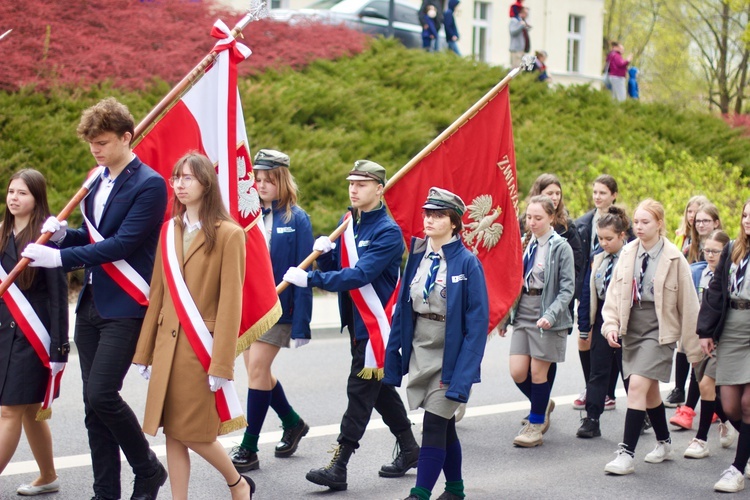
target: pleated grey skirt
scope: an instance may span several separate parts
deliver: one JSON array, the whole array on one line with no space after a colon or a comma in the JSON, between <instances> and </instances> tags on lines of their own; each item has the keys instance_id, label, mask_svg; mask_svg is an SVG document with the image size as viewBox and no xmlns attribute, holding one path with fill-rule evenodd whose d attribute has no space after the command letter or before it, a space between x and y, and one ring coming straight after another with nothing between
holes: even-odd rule
<instances>
[{"instance_id":1,"label":"pleated grey skirt","mask_svg":"<svg viewBox=\"0 0 750 500\"><path fill-rule=\"evenodd\" d=\"M750 310L740 310L728 309L721 337L716 350L717 366L716 381L717 385L740 385L750 383Z\"/></svg>"},{"instance_id":2,"label":"pleated grey skirt","mask_svg":"<svg viewBox=\"0 0 750 500\"><path fill-rule=\"evenodd\" d=\"M643 302L632 306L626 335L622 337L623 376L627 378L634 374L642 376L646 378L663 382L669 382L671 374L673 353L676 347L676 343L661 345L659 341L659 327L654 302Z\"/></svg>"},{"instance_id":3,"label":"pleated grey skirt","mask_svg":"<svg viewBox=\"0 0 750 500\"><path fill-rule=\"evenodd\" d=\"M546 330L542 332L535 324L541 316L541 296L532 296L523 294L518 304L510 348L510 355L526 355L539 360L557 363L564 362L567 342L567 330Z\"/></svg>"}]
</instances>

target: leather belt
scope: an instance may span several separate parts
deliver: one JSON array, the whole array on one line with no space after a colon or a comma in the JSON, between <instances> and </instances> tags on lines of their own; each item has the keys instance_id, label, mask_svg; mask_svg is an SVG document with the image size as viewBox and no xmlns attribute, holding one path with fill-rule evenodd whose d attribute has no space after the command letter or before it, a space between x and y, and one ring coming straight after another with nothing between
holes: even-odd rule
<instances>
[{"instance_id":1,"label":"leather belt","mask_svg":"<svg viewBox=\"0 0 750 500\"><path fill-rule=\"evenodd\" d=\"M750 310L750 301L746 300L730 300L730 308L737 310Z\"/></svg>"},{"instance_id":2,"label":"leather belt","mask_svg":"<svg viewBox=\"0 0 750 500\"><path fill-rule=\"evenodd\" d=\"M420 317L434 321L445 322L446 318L445 315L441 315L433 313L422 313L424 314L419 314L419 318Z\"/></svg>"},{"instance_id":3,"label":"leather belt","mask_svg":"<svg viewBox=\"0 0 750 500\"><path fill-rule=\"evenodd\" d=\"M528 289L524 288L522 293L532 296L541 296L543 291L543 289Z\"/></svg>"}]
</instances>

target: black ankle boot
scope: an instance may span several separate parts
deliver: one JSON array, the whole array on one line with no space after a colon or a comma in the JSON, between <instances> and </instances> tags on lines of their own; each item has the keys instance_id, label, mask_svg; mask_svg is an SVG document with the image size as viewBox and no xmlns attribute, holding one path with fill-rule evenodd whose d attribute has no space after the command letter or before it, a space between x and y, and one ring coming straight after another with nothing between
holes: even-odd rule
<instances>
[{"instance_id":1,"label":"black ankle boot","mask_svg":"<svg viewBox=\"0 0 750 500\"><path fill-rule=\"evenodd\" d=\"M354 452L354 448L350 444L340 443L333 451L334 455L330 463L323 468L310 470L306 476L307 480L319 485L326 486L333 490L342 491L347 489L347 465L350 458Z\"/></svg>"},{"instance_id":2,"label":"black ankle boot","mask_svg":"<svg viewBox=\"0 0 750 500\"><path fill-rule=\"evenodd\" d=\"M411 429L410 429L396 436L397 440L396 446L398 452L393 462L382 466L379 472L379 476L392 478L404 476L408 470L417 466L419 457L419 452L420 448L416 442Z\"/></svg>"}]
</instances>

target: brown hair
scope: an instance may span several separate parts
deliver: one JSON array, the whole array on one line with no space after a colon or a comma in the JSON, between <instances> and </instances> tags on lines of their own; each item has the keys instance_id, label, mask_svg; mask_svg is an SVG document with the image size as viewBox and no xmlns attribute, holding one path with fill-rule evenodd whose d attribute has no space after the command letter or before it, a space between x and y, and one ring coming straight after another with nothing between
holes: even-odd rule
<instances>
[{"instance_id":1,"label":"brown hair","mask_svg":"<svg viewBox=\"0 0 750 500\"><path fill-rule=\"evenodd\" d=\"M662 204L661 203L650 198L647 198L640 202L636 208L634 214L639 210L643 210L648 212L655 218L657 222L661 222L662 226L659 232L660 236L664 236L666 233L666 228L664 223L665 219L665 212Z\"/></svg>"},{"instance_id":2,"label":"brown hair","mask_svg":"<svg viewBox=\"0 0 750 500\"><path fill-rule=\"evenodd\" d=\"M554 220L553 224L563 226L567 231L568 227L568 213L565 207L561 183L558 177L553 174L546 173L539 175L530 189L527 205L531 203L531 198L541 195L544 190L549 186L554 184L560 188L561 192L560 200L556 210L554 208L554 203L553 206Z\"/></svg>"},{"instance_id":3,"label":"brown hair","mask_svg":"<svg viewBox=\"0 0 750 500\"><path fill-rule=\"evenodd\" d=\"M622 209L613 205L609 207L607 213L598 219L597 227L602 229L611 227L615 233L620 234L629 230L631 226L631 222L625 211Z\"/></svg>"},{"instance_id":4,"label":"brown hair","mask_svg":"<svg viewBox=\"0 0 750 500\"><path fill-rule=\"evenodd\" d=\"M279 189L277 193L278 199L277 208L285 211L283 218L284 222L288 223L292 217L292 207L297 204L297 192L298 188L294 179L287 167L280 167L267 170L255 170L253 174L257 177L262 173L267 176L268 181Z\"/></svg>"},{"instance_id":5,"label":"brown hair","mask_svg":"<svg viewBox=\"0 0 750 500\"><path fill-rule=\"evenodd\" d=\"M687 214L690 207L695 204L701 205L709 202L708 198L702 195L695 195L690 198L687 203L685 207L682 220L679 227L676 232L676 234L684 236L689 236L689 232L692 228L691 225L687 219Z\"/></svg>"},{"instance_id":6,"label":"brown hair","mask_svg":"<svg viewBox=\"0 0 750 500\"><path fill-rule=\"evenodd\" d=\"M452 236L455 236L463 230L463 224L461 216L459 215L457 211L450 209L423 209L424 216L427 216L435 214L439 214L443 216L449 216L451 224L455 226L452 231Z\"/></svg>"},{"instance_id":7,"label":"brown hair","mask_svg":"<svg viewBox=\"0 0 750 500\"><path fill-rule=\"evenodd\" d=\"M691 242L687 257L688 262L691 263L697 262L701 256L701 244L700 237L697 231L695 222L690 229L691 235ZM719 221L718 227L715 229L722 229L722 224L720 218L719 212L717 207L709 202L701 204L695 213L697 219L698 212L703 212L710 216L713 222Z\"/></svg>"},{"instance_id":8,"label":"brown hair","mask_svg":"<svg viewBox=\"0 0 750 500\"><path fill-rule=\"evenodd\" d=\"M91 140L100 135L107 132L114 132L119 138L123 137L125 133L131 133L131 142L134 135L134 120L127 107L111 96L102 100L95 105L85 110L82 114L81 119L77 128L77 133L80 138L84 140Z\"/></svg>"},{"instance_id":9,"label":"brown hair","mask_svg":"<svg viewBox=\"0 0 750 500\"><path fill-rule=\"evenodd\" d=\"M730 239L727 233L720 229L716 229L707 236L705 241L716 241L722 244L722 246L726 246L729 243Z\"/></svg>"},{"instance_id":10,"label":"brown hair","mask_svg":"<svg viewBox=\"0 0 750 500\"><path fill-rule=\"evenodd\" d=\"M39 235L42 224L50 215L47 198L45 177L38 171L28 168L17 171L10 177L6 191L6 203L7 201L7 195L11 182L18 179L22 180L26 185L35 202L28 225L16 236L16 247L19 255L26 245L36 240ZM0 250L5 249L13 235L15 218L6 205L4 218L0 230ZM36 273L35 268L26 267L15 281L22 290L28 289L33 283Z\"/></svg>"},{"instance_id":11,"label":"brown hair","mask_svg":"<svg viewBox=\"0 0 750 500\"><path fill-rule=\"evenodd\" d=\"M533 204L540 204L544 211L550 216L554 216L556 213L553 202L548 196L544 195L535 195L528 199L527 207ZM525 250L529 243L531 239L531 230L527 228L526 232L523 236L523 250Z\"/></svg>"},{"instance_id":12,"label":"brown hair","mask_svg":"<svg viewBox=\"0 0 750 500\"><path fill-rule=\"evenodd\" d=\"M181 177L184 164L189 166L195 179L204 189L203 195L199 212L199 217L201 228L206 240L206 254L210 253L214 248L216 241L216 224L220 221L236 224L228 212L223 203L214 166L206 156L195 152L191 152L185 155L176 162L172 172L172 177ZM186 211L186 206L180 202L178 198L174 197L172 213L181 219Z\"/></svg>"},{"instance_id":13,"label":"brown hair","mask_svg":"<svg viewBox=\"0 0 750 500\"><path fill-rule=\"evenodd\" d=\"M616 195L619 194L617 181L611 175L605 174L600 175L593 181L592 185L598 183L604 185L615 197L616 202Z\"/></svg>"},{"instance_id":14,"label":"brown hair","mask_svg":"<svg viewBox=\"0 0 750 500\"><path fill-rule=\"evenodd\" d=\"M744 230L740 222L740 227L731 252L731 259L733 263L738 264L747 255L750 248L750 235L747 235ZM743 204L743 213L750 203L750 198Z\"/></svg>"}]
</instances>

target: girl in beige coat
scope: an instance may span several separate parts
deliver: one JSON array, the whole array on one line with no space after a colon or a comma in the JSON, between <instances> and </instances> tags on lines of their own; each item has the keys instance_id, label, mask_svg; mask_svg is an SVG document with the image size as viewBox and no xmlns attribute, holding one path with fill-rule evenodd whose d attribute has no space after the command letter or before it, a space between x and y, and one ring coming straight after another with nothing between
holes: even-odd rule
<instances>
[{"instance_id":1,"label":"girl in beige coat","mask_svg":"<svg viewBox=\"0 0 750 500\"><path fill-rule=\"evenodd\" d=\"M221 425L214 394L232 377L241 314L243 278L245 274L245 237L242 228L233 222L223 205L213 165L204 155L188 154L176 163L170 183L174 190L173 219L166 224L174 224L175 250L186 286L213 340L210 365L207 373L191 346L179 319L167 284L161 242L157 250L149 304L134 358L144 378L150 379L143 428L146 433L155 435L160 426L164 428L170 482L173 499L187 499L191 460L187 450L192 450L206 460L224 476L234 500L249 498L254 485L250 479L238 474L217 438Z\"/></svg>"},{"instance_id":2,"label":"girl in beige coat","mask_svg":"<svg viewBox=\"0 0 750 500\"><path fill-rule=\"evenodd\" d=\"M671 374L673 354L677 340L681 342L689 360L695 363L701 360L700 348L696 334L698 304L688 263L680 251L665 238L664 210L661 203L648 199L640 203L634 214L633 225L637 239L625 246L615 267L602 311L603 321L602 331L610 346L623 349L623 375L629 379L628 401L623 442L616 453L617 457L606 465L605 472L620 475L634 473L634 453L647 412L657 437L657 447L644 458L647 463L659 463L672 458L671 442L664 407L659 390L659 381L668 382Z\"/></svg>"}]
</instances>

